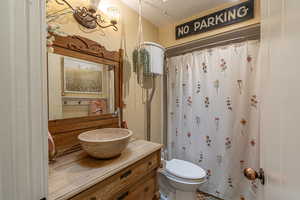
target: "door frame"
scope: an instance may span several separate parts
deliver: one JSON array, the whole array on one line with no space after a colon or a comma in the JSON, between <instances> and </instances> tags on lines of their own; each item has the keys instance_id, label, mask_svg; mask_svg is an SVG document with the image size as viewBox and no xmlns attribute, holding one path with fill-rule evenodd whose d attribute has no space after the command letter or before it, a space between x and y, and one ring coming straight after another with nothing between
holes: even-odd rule
<instances>
[{"instance_id":1,"label":"door frame","mask_svg":"<svg viewBox=\"0 0 300 200\"><path fill-rule=\"evenodd\" d=\"M9 199L38 200L47 197L48 187L48 145L47 134L48 130L47 111L47 85L46 58L46 16L45 18L46 2L43 0L29 0L25 1L11 0L2 0L0 5L4 8L0 15L0 19L2 27L0 34L0 60L1 64L0 73L0 90L1 94L0 115L1 126L0 143L0 200Z\"/></svg>"}]
</instances>

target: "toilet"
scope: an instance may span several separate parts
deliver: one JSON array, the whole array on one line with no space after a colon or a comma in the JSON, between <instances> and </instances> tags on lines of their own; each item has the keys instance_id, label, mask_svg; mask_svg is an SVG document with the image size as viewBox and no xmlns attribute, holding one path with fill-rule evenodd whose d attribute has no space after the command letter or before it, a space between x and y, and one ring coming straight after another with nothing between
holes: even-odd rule
<instances>
[{"instance_id":1,"label":"toilet","mask_svg":"<svg viewBox=\"0 0 300 200\"><path fill-rule=\"evenodd\" d=\"M176 159L173 159L169 161L165 161L165 167L158 171L158 179L160 190L161 196L161 200L196 200L196 191L198 187L206 181L206 171L200 167L190 162Z\"/></svg>"}]
</instances>

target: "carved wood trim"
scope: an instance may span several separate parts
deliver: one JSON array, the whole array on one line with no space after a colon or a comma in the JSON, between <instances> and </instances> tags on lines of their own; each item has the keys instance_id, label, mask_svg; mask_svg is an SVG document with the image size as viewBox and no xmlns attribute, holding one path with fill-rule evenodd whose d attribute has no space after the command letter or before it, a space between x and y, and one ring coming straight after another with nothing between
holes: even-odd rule
<instances>
[{"instance_id":1,"label":"carved wood trim","mask_svg":"<svg viewBox=\"0 0 300 200\"><path fill-rule=\"evenodd\" d=\"M77 52L79 52L83 54L94 56L100 58L107 59L113 61L120 62L122 58L119 52L117 51L109 51L105 49L105 47L98 43L89 39L85 38L81 36L66 36L52 35L56 38L53 44L54 50L55 52L55 48L62 48L66 50Z\"/></svg>"}]
</instances>

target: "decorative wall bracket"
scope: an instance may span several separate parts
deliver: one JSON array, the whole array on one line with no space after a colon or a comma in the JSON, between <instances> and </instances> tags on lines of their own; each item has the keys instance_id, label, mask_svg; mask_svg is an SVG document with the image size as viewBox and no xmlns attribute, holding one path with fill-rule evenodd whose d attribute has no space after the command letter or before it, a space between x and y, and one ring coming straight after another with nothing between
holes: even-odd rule
<instances>
[{"instance_id":1,"label":"decorative wall bracket","mask_svg":"<svg viewBox=\"0 0 300 200\"><path fill-rule=\"evenodd\" d=\"M112 27L114 31L118 31L117 23L117 19L115 18L111 19L109 24L105 25L101 25L104 24L105 24L105 20L103 18L100 14L97 14L96 9L92 8L80 7L75 8L66 0L55 0L56 3L60 5L66 5L72 10L73 14L74 17L77 22L84 27L90 29L94 29L98 27L102 28L102 29L110 27Z\"/></svg>"}]
</instances>

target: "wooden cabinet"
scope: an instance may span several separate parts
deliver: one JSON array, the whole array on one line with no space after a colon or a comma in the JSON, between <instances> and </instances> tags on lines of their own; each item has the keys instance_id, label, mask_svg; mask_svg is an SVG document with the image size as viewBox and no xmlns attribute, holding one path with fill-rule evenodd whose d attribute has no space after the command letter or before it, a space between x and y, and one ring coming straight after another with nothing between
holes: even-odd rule
<instances>
[{"instance_id":1,"label":"wooden cabinet","mask_svg":"<svg viewBox=\"0 0 300 200\"><path fill-rule=\"evenodd\" d=\"M160 151L156 151L147 157L135 163L116 174L93 186L89 189L70 199L73 200L140 200L150 200L154 199L158 189L157 184L157 178L156 172L160 164Z\"/></svg>"},{"instance_id":2,"label":"wooden cabinet","mask_svg":"<svg viewBox=\"0 0 300 200\"><path fill-rule=\"evenodd\" d=\"M119 157L108 160L103 160L95 159L89 156L84 151L79 151L57 158L57 160L49 165L49 177L48 200L103 200L132 199L138 200L151 199L154 197L157 191L156 178L157 169L160 167L160 150L163 145L141 140L133 140Z\"/></svg>"}]
</instances>

